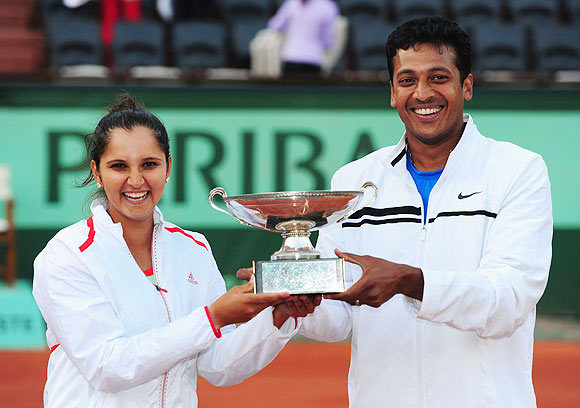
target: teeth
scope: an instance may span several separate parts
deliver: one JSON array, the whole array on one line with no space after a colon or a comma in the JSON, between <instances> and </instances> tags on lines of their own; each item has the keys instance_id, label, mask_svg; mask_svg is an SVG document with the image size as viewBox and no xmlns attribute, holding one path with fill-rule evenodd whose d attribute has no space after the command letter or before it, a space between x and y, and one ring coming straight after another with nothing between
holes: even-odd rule
<instances>
[{"instance_id":1,"label":"teeth","mask_svg":"<svg viewBox=\"0 0 580 408\"><path fill-rule=\"evenodd\" d=\"M441 109L441 107L437 107L439 108L425 108L415 109L415 112L418 114L423 115L427 115L436 113L440 111Z\"/></svg>"},{"instance_id":2,"label":"teeth","mask_svg":"<svg viewBox=\"0 0 580 408\"><path fill-rule=\"evenodd\" d=\"M123 193L124 196L132 200L140 200L146 197L148 193L149 192L141 193L134 193L127 192Z\"/></svg>"}]
</instances>

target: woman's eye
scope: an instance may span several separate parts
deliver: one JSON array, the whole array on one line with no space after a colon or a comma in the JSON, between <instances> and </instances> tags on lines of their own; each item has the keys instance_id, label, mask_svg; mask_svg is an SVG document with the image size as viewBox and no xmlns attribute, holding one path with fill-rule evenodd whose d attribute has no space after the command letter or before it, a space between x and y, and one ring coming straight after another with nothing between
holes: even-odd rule
<instances>
[{"instance_id":1,"label":"woman's eye","mask_svg":"<svg viewBox=\"0 0 580 408\"><path fill-rule=\"evenodd\" d=\"M146 167L154 167L158 164L155 162L145 162L143 166Z\"/></svg>"},{"instance_id":2,"label":"woman's eye","mask_svg":"<svg viewBox=\"0 0 580 408\"><path fill-rule=\"evenodd\" d=\"M121 163L116 163L111 166L113 168L115 168L120 169L125 167L125 164Z\"/></svg>"}]
</instances>

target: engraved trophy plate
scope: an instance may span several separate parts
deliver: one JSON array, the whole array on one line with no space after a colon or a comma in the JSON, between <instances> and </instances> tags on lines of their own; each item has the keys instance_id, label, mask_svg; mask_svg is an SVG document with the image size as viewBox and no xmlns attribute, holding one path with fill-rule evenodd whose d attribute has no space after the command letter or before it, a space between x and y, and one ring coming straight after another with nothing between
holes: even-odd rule
<instances>
[{"instance_id":1,"label":"engraved trophy plate","mask_svg":"<svg viewBox=\"0 0 580 408\"><path fill-rule=\"evenodd\" d=\"M322 259L279 261L258 261L253 263L254 267L256 287L256 293L266 293L289 292L293 294L305 294L338 293L345 290L344 273L344 260L340 258L336 259Z\"/></svg>"},{"instance_id":2,"label":"engraved trophy plate","mask_svg":"<svg viewBox=\"0 0 580 408\"><path fill-rule=\"evenodd\" d=\"M313 248L309 238L310 232L345 220L359 208L371 204L377 197L377 188L372 182L363 183L360 191L298 191L228 196L223 188L217 187L211 190L208 199L212 208L238 219L241 223L268 231L280 233L284 239L281 249L271 255L271 260L254 262L254 273L256 280L255 289L256 293L270 293L288 291L292 294L336 293L345 291L344 276L344 263L342 259L320 259L320 253ZM213 204L214 195L221 195L229 212ZM372 189L372 198L359 207L360 200L364 197L366 189Z\"/></svg>"}]
</instances>

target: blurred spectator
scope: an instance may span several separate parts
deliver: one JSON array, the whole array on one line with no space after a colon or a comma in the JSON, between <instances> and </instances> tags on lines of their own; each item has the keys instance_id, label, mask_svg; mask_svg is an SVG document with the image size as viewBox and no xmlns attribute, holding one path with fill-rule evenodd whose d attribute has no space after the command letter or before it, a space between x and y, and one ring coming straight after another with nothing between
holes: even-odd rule
<instances>
[{"instance_id":1,"label":"blurred spectator","mask_svg":"<svg viewBox=\"0 0 580 408\"><path fill-rule=\"evenodd\" d=\"M102 36L103 46L107 48L112 44L113 40L115 23L120 19L131 22L137 21L141 19L141 0L100 0L102 9Z\"/></svg>"},{"instance_id":2,"label":"blurred spectator","mask_svg":"<svg viewBox=\"0 0 580 408\"><path fill-rule=\"evenodd\" d=\"M320 74L321 66L323 62L324 52L333 45L334 34L333 25L339 13L337 5L332 0L286 0L277 12L268 22L268 27L281 33L285 33L285 39L281 53L284 74Z\"/></svg>"}]
</instances>

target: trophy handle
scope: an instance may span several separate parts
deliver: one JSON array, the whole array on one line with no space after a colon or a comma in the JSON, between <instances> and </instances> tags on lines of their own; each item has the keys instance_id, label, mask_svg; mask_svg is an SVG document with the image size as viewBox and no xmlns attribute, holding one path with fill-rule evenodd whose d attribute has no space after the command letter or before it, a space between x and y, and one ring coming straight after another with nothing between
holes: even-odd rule
<instances>
[{"instance_id":1,"label":"trophy handle","mask_svg":"<svg viewBox=\"0 0 580 408\"><path fill-rule=\"evenodd\" d=\"M227 194L224 188L220 187L216 187L211 190L208 197L208 200L211 207L218 211L228 215L236 219L241 223L245 225L251 226L251 224L249 224L232 213L219 207L213 203L213 196L218 195L222 196L222 199L227 197Z\"/></svg>"},{"instance_id":2,"label":"trophy handle","mask_svg":"<svg viewBox=\"0 0 580 408\"><path fill-rule=\"evenodd\" d=\"M372 188L373 190L373 194L372 199L360 206L360 208L362 208L371 204L376 200L378 192L378 189L374 183L370 182L365 182L361 187L360 191L363 192L368 188ZM345 220L350 217L355 211L359 210L355 207L354 209L337 221L337 223L339 223Z\"/></svg>"}]
</instances>

